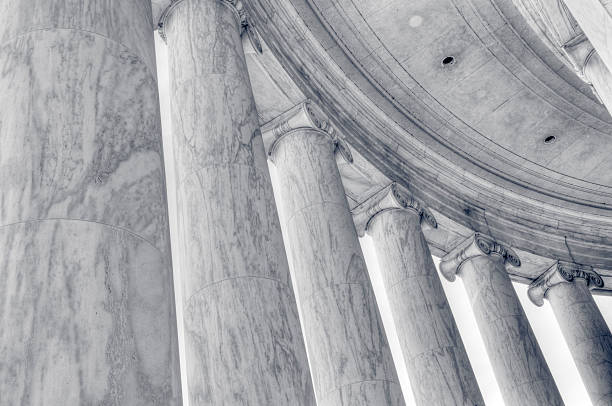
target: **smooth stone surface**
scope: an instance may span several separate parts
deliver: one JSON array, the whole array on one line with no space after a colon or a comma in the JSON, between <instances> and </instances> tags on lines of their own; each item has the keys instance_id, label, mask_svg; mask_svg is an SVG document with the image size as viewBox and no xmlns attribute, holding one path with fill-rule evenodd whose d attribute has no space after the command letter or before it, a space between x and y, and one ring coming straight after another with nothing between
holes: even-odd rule
<instances>
[{"instance_id":1,"label":"smooth stone surface","mask_svg":"<svg viewBox=\"0 0 612 406\"><path fill-rule=\"evenodd\" d=\"M2 242L0 282L3 292L0 304L0 318L4 327L0 335L0 404L56 405L63 404L152 405L180 405L180 379L157 87L154 69L143 57L143 49L153 50L153 37L143 35L150 26L150 4L144 0L90 2L89 1L1 1L0 90L0 238Z\"/></svg>"},{"instance_id":2,"label":"smooth stone surface","mask_svg":"<svg viewBox=\"0 0 612 406\"><path fill-rule=\"evenodd\" d=\"M388 299L417 405L485 405L481 394L430 253L421 229L419 214L414 210L393 209L383 211L375 215L369 223L368 232L372 237Z\"/></svg>"},{"instance_id":3,"label":"smooth stone surface","mask_svg":"<svg viewBox=\"0 0 612 406\"><path fill-rule=\"evenodd\" d=\"M405 405L371 284L334 157L334 145L328 134L306 128L292 131L278 141L272 157L276 167L288 248L299 299L302 320L318 405L348 406L369 405Z\"/></svg>"},{"instance_id":4,"label":"smooth stone surface","mask_svg":"<svg viewBox=\"0 0 612 406\"><path fill-rule=\"evenodd\" d=\"M547 291L546 296L552 306L554 313L592 402L593 406L602 406L612 404L612 335L595 302L584 280L578 278L572 283L561 283L553 286Z\"/></svg>"},{"instance_id":5,"label":"smooth stone surface","mask_svg":"<svg viewBox=\"0 0 612 406\"><path fill-rule=\"evenodd\" d=\"M248 77L237 22L231 9L217 0L185 0L173 12L166 24L170 67L173 140L176 166L179 255L183 277L184 324L187 377L190 405L314 405L314 395L284 248L254 102Z\"/></svg>"},{"instance_id":6,"label":"smooth stone surface","mask_svg":"<svg viewBox=\"0 0 612 406\"><path fill-rule=\"evenodd\" d=\"M468 259L461 264L458 273L461 277L471 303L482 338L506 406L547 406L564 405L551 374L504 266L504 259L498 255L486 256L482 255Z\"/></svg>"}]
</instances>

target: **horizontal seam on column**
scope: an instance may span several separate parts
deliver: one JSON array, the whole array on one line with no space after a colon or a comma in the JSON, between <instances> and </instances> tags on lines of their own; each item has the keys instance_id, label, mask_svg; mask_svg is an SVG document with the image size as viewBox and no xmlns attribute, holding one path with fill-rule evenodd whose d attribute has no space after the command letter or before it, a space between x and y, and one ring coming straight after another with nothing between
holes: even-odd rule
<instances>
[{"instance_id":1,"label":"horizontal seam on column","mask_svg":"<svg viewBox=\"0 0 612 406\"><path fill-rule=\"evenodd\" d=\"M368 380L364 380L353 382L339 386L323 394L323 398L325 398L331 394L331 393L339 391L343 388L363 383L370 382L386 382L400 386L399 382L394 381L386 379L366 379Z\"/></svg>"},{"instance_id":2,"label":"horizontal seam on column","mask_svg":"<svg viewBox=\"0 0 612 406\"><path fill-rule=\"evenodd\" d=\"M603 333L605 334L600 334L595 336L591 336L583 338L581 338L579 343L578 343L574 345L579 346L583 344L587 344L589 343L585 340L593 340L608 336L608 337L612 337L612 334L610 333Z\"/></svg>"},{"instance_id":3,"label":"horizontal seam on column","mask_svg":"<svg viewBox=\"0 0 612 406\"><path fill-rule=\"evenodd\" d=\"M45 219L33 219L21 221L16 222L3 225L0 225L0 230L9 227L31 223L35 223L49 221L66 221L81 222L95 224L110 228L119 231L125 232L147 243L157 251L162 254L162 251L158 247L146 238L138 234L133 231L126 228L105 223L93 220L80 219L66 218L49 218Z\"/></svg>"},{"instance_id":4,"label":"horizontal seam on column","mask_svg":"<svg viewBox=\"0 0 612 406\"><path fill-rule=\"evenodd\" d=\"M555 389L556 387L556 383L551 374L550 378L546 378L535 380L528 380L524 382L517 385L512 385L512 388L520 388L525 386L529 384L535 384L533 383L552 381L554 384L555 382ZM557 390L558 392L558 387Z\"/></svg>"},{"instance_id":5,"label":"horizontal seam on column","mask_svg":"<svg viewBox=\"0 0 612 406\"><path fill-rule=\"evenodd\" d=\"M300 214L304 211L311 208L316 206L333 205L337 206L344 207L344 204L329 201L331 202L324 201L326 202L315 203L304 207L300 209L294 213L287 219L286 224L289 224L292 219L296 216ZM282 192L280 198L282 201Z\"/></svg>"},{"instance_id":6,"label":"horizontal seam on column","mask_svg":"<svg viewBox=\"0 0 612 406\"><path fill-rule=\"evenodd\" d=\"M365 281L363 282L347 282L337 283L329 285L325 285L325 286L326 287L317 289L316 291L308 296L304 297L300 297L300 302L306 302L312 300L315 295L319 293L326 288L337 286L348 285L355 285L364 286L362 285L366 282ZM370 283L369 289L373 292L373 289Z\"/></svg>"},{"instance_id":7,"label":"horizontal seam on column","mask_svg":"<svg viewBox=\"0 0 612 406\"><path fill-rule=\"evenodd\" d=\"M255 169L255 166L251 164L239 163L225 163L221 164L213 164L209 165L201 166L196 169L192 170L185 174L179 179L177 175L178 182L176 182L177 188L183 184L187 179L195 174L199 173L204 170L212 168L221 167L242 166L247 167L251 167Z\"/></svg>"},{"instance_id":8,"label":"horizontal seam on column","mask_svg":"<svg viewBox=\"0 0 612 406\"><path fill-rule=\"evenodd\" d=\"M400 284L412 280L410 279L421 278L431 278L434 276L432 275L422 274L424 275L418 275L405 278L395 283L387 288L389 290L393 289L395 287Z\"/></svg>"},{"instance_id":9,"label":"horizontal seam on column","mask_svg":"<svg viewBox=\"0 0 612 406\"><path fill-rule=\"evenodd\" d=\"M435 351L443 349L455 349L459 347L455 345L448 346L450 345L443 345L445 346L440 346L434 349L429 349L421 352L409 358L405 358L409 361L411 361L425 354L429 353L433 354Z\"/></svg>"},{"instance_id":10,"label":"horizontal seam on column","mask_svg":"<svg viewBox=\"0 0 612 406\"><path fill-rule=\"evenodd\" d=\"M151 72L150 68L142 57L133 51L134 50L123 43L105 35L96 32L81 28L57 27L43 27L25 31L8 39L0 44L0 47L3 47L7 44L15 41L32 33L40 31L51 31L55 30L64 31L78 31L88 33L101 38L105 39L109 41L117 44L126 50L131 54L135 56L139 61L141 61L146 68L157 83L157 72Z\"/></svg>"},{"instance_id":11,"label":"horizontal seam on column","mask_svg":"<svg viewBox=\"0 0 612 406\"><path fill-rule=\"evenodd\" d=\"M495 323L500 320L503 319L513 317L521 316L521 314L512 314L514 315L510 315L500 316L491 321L490 323Z\"/></svg>"},{"instance_id":12,"label":"horizontal seam on column","mask_svg":"<svg viewBox=\"0 0 612 406\"><path fill-rule=\"evenodd\" d=\"M252 275L246 275L244 276L240 276L221 279L210 283L202 287L197 289L194 293L192 293L189 297L184 303L186 304L190 302L195 296L201 293L205 290L215 285L225 282L233 280L246 279L262 279L271 281L275 282L280 285L285 289L289 287L284 283L277 279L262 276Z\"/></svg>"}]
</instances>

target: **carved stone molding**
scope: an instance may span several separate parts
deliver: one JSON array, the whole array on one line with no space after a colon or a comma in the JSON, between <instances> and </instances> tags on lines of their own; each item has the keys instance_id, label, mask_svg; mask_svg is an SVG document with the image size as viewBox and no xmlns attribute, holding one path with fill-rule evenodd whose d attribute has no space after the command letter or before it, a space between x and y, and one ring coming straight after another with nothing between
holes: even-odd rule
<instances>
[{"instance_id":1,"label":"carved stone molding","mask_svg":"<svg viewBox=\"0 0 612 406\"><path fill-rule=\"evenodd\" d=\"M349 146L338 134L335 129L330 123L326 115L314 104L309 100L300 103L271 121L262 126L263 140L269 155L272 156L275 149L280 139L295 130L308 128L325 133L330 136L334 143L335 147L335 152L348 162L352 164L353 158Z\"/></svg>"},{"instance_id":2,"label":"carved stone molding","mask_svg":"<svg viewBox=\"0 0 612 406\"><path fill-rule=\"evenodd\" d=\"M244 7L242 0L216 0L229 7L233 12L240 30L240 36L247 35L253 47L258 52L262 54L263 50L259 36L253 24L248 15L247 11ZM157 27L159 34L165 43L167 40L165 29L165 25L169 17L179 4L185 0L171 0L170 4L164 9L160 16Z\"/></svg>"},{"instance_id":3,"label":"carved stone molding","mask_svg":"<svg viewBox=\"0 0 612 406\"><path fill-rule=\"evenodd\" d=\"M604 284L603 279L589 266L584 266L568 262L558 261L549 268L530 284L528 291L528 295L531 301L538 306L542 306L548 290L552 287L560 283L571 283L578 279L584 280L590 289L597 288L603 288Z\"/></svg>"},{"instance_id":4,"label":"carved stone molding","mask_svg":"<svg viewBox=\"0 0 612 406\"><path fill-rule=\"evenodd\" d=\"M388 210L401 209L413 210L421 219L421 221L426 221L432 228L437 228L437 223L435 218L431 212L422 206L406 188L394 182L390 184L374 194L352 210L354 222L358 233L360 237L364 236L372 219L380 213Z\"/></svg>"},{"instance_id":5,"label":"carved stone molding","mask_svg":"<svg viewBox=\"0 0 612 406\"><path fill-rule=\"evenodd\" d=\"M497 242L490 237L484 235L479 233L476 233L464 241L443 257L440 263L440 271L447 280L452 281L456 280L456 274L461 265L468 259L479 256L497 255L503 258L504 262L514 267L521 267L521 262L517 254L510 248Z\"/></svg>"}]
</instances>

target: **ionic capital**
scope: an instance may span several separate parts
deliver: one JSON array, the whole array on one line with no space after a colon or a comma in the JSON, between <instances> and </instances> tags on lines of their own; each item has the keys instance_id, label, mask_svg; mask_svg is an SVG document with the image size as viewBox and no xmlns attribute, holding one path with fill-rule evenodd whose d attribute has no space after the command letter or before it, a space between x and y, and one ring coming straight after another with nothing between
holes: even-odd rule
<instances>
[{"instance_id":1,"label":"ionic capital","mask_svg":"<svg viewBox=\"0 0 612 406\"><path fill-rule=\"evenodd\" d=\"M554 286L561 283L572 283L578 280L583 280L590 289L597 288L602 288L604 285L603 279L589 266L584 266L568 262L558 261L549 268L531 283L528 289L528 296L532 302L538 306L542 306L548 290Z\"/></svg>"},{"instance_id":2,"label":"ionic capital","mask_svg":"<svg viewBox=\"0 0 612 406\"><path fill-rule=\"evenodd\" d=\"M249 18L247 10L244 7L242 0L199 0L202 1L218 1L222 4L230 8L235 17L239 30L241 36L245 34L247 35L254 49L261 53L263 52L261 43L258 34ZM166 22L178 5L185 0L170 0L170 4L164 9L160 16L158 23L158 33L165 43L167 39L165 31Z\"/></svg>"},{"instance_id":3,"label":"ionic capital","mask_svg":"<svg viewBox=\"0 0 612 406\"><path fill-rule=\"evenodd\" d=\"M455 281L456 274L462 264L468 259L479 256L498 256L502 258L504 262L516 267L520 267L521 263L517 254L510 248L497 242L490 237L484 235L479 233L474 234L456 247L443 257L440 263L440 271L445 278L450 281Z\"/></svg>"},{"instance_id":4,"label":"ionic capital","mask_svg":"<svg viewBox=\"0 0 612 406\"><path fill-rule=\"evenodd\" d=\"M321 132L329 136L335 145L335 152L340 154L347 162L352 163L353 159L349 148L345 141L341 139L335 129L330 123L327 117L315 104L308 100L306 100L262 126L262 132L264 143L269 155L273 156L274 151L280 140L288 134L296 130L303 129L310 129Z\"/></svg>"},{"instance_id":5,"label":"ionic capital","mask_svg":"<svg viewBox=\"0 0 612 406\"><path fill-rule=\"evenodd\" d=\"M358 206L352 210L353 217L357 231L359 236L363 236L367 230L369 225L375 216L387 210L410 210L420 217L421 221L425 221L434 228L438 227L434 215L418 201L414 197L407 189L393 181L387 186L370 197Z\"/></svg>"},{"instance_id":6,"label":"ionic capital","mask_svg":"<svg viewBox=\"0 0 612 406\"><path fill-rule=\"evenodd\" d=\"M563 50L574 67L575 72L586 82L590 83L590 81L585 73L585 69L590 59L596 51L583 32L562 45L562 50Z\"/></svg>"}]
</instances>

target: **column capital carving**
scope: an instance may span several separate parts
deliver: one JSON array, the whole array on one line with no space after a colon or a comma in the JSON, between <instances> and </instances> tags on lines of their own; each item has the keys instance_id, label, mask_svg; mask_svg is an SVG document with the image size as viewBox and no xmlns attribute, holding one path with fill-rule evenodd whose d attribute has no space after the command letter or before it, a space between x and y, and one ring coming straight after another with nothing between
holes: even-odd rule
<instances>
[{"instance_id":1,"label":"column capital carving","mask_svg":"<svg viewBox=\"0 0 612 406\"><path fill-rule=\"evenodd\" d=\"M259 36L248 15L247 11L244 7L242 0L216 0L222 4L230 8L234 14L237 23L239 28L240 36L247 35L253 47L257 52L262 53L263 51ZM177 6L185 0L170 0L170 2L161 14L157 25L159 36L167 43L167 39L165 31L165 26L168 19ZM215 1L213 0L206 0L209 1Z\"/></svg>"},{"instance_id":2,"label":"column capital carving","mask_svg":"<svg viewBox=\"0 0 612 406\"><path fill-rule=\"evenodd\" d=\"M585 69L592 55L597 52L583 32L575 37L563 44L561 47L572 64L576 73L586 82L590 83L590 82L585 73Z\"/></svg>"},{"instance_id":3,"label":"column capital carving","mask_svg":"<svg viewBox=\"0 0 612 406\"><path fill-rule=\"evenodd\" d=\"M264 142L268 155L272 157L275 149L279 141L285 136L295 130L302 129L310 129L327 134L331 139L335 146L335 152L341 155L347 162L352 163L353 159L349 146L339 135L335 129L330 123L328 117L313 103L309 100L300 103L284 113L262 126L262 133Z\"/></svg>"},{"instance_id":4,"label":"column capital carving","mask_svg":"<svg viewBox=\"0 0 612 406\"><path fill-rule=\"evenodd\" d=\"M527 21L531 23L540 39L552 49L556 51L574 70L582 80L591 85L591 81L585 73L585 68L593 52L596 52L593 46L568 8L563 0L514 0L519 7L519 11L526 17ZM592 88L594 95L601 101L596 91Z\"/></svg>"},{"instance_id":5,"label":"column capital carving","mask_svg":"<svg viewBox=\"0 0 612 406\"><path fill-rule=\"evenodd\" d=\"M532 302L538 306L542 306L548 290L554 286L561 283L572 283L578 280L584 280L590 289L597 288L602 288L604 285L603 279L595 272L591 266L585 266L563 261L557 261L531 283L528 289L528 296Z\"/></svg>"},{"instance_id":6,"label":"column capital carving","mask_svg":"<svg viewBox=\"0 0 612 406\"><path fill-rule=\"evenodd\" d=\"M441 274L448 280L453 282L456 278L456 274L462 264L468 259L479 256L499 256L507 263L514 267L520 267L521 262L517 254L511 248L499 243L490 237L480 233L476 233L467 239L452 250L442 258L439 266Z\"/></svg>"},{"instance_id":7,"label":"column capital carving","mask_svg":"<svg viewBox=\"0 0 612 406\"><path fill-rule=\"evenodd\" d=\"M398 209L403 210L411 210L420 217L421 221L426 221L432 228L437 228L437 221L431 212L427 209L404 187L395 182L392 182L381 190L375 193L359 205L352 210L353 217L357 231L359 236L363 236L367 230L370 223L375 216L385 211Z\"/></svg>"}]
</instances>

